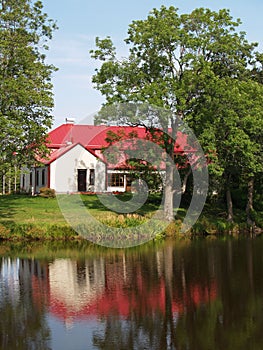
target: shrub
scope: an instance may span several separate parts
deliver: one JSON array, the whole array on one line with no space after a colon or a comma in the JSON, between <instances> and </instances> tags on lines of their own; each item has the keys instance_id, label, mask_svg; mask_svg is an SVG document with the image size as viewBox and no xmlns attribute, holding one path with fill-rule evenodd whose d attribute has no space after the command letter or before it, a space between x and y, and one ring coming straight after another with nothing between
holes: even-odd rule
<instances>
[{"instance_id":1,"label":"shrub","mask_svg":"<svg viewBox=\"0 0 263 350\"><path fill-rule=\"evenodd\" d=\"M166 227L164 232L166 237L170 237L178 235L180 232L180 231L182 224L181 220L174 220L176 221L172 222Z\"/></svg>"},{"instance_id":2,"label":"shrub","mask_svg":"<svg viewBox=\"0 0 263 350\"><path fill-rule=\"evenodd\" d=\"M10 230L11 229L7 228L1 224L0 225L0 239L8 239L10 236Z\"/></svg>"},{"instance_id":3,"label":"shrub","mask_svg":"<svg viewBox=\"0 0 263 350\"><path fill-rule=\"evenodd\" d=\"M256 226L261 227L259 228L263 228L263 212L258 212L254 210L252 210L251 215L252 220L255 222Z\"/></svg>"},{"instance_id":4,"label":"shrub","mask_svg":"<svg viewBox=\"0 0 263 350\"><path fill-rule=\"evenodd\" d=\"M40 192L39 196L46 198L54 198L55 196L55 190L47 187L42 187L44 188L40 188Z\"/></svg>"}]
</instances>

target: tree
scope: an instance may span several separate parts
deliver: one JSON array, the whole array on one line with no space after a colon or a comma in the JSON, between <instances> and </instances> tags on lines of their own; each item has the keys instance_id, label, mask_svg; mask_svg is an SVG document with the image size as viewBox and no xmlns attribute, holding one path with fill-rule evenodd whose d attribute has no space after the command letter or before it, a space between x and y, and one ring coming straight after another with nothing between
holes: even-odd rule
<instances>
[{"instance_id":1,"label":"tree","mask_svg":"<svg viewBox=\"0 0 263 350\"><path fill-rule=\"evenodd\" d=\"M138 102L145 101L152 105L171 111L168 118L159 117L148 120L144 118L136 118L129 115L116 119L109 114L104 118L98 117L97 122L113 122L135 124L150 127L159 127L167 133L170 126L172 138L166 143L166 151L173 160L174 138L182 120L190 124L197 136L202 138L206 134L211 138L209 134L210 129L214 132L218 124L214 122L214 118L221 118L224 124L228 117L223 115L214 115L212 110L205 111L204 101L208 100L214 93L218 95L218 89L225 87L224 97L230 101L235 93L228 87L227 82L233 80L237 85L239 81L247 79L247 69L254 56L255 43L250 43L246 40L244 32L237 32L237 27L241 24L240 20L233 21L228 10L223 9L216 12L204 8L195 9L192 13L179 15L176 8L163 6L159 9L153 9L145 20L133 21L128 30L128 37L125 41L129 46L129 55L126 59L118 60L115 48L110 38L102 39L96 38L97 49L91 51L92 57L103 62L101 66L93 77L94 86L106 97L106 105L132 101ZM167 220L173 220L173 206L174 172L171 165L166 167L165 206ZM212 154L217 154L216 143L212 142L208 151ZM225 100L221 102L219 97L217 109L224 110ZM202 126L200 115L205 119L206 129ZM219 163L224 159L226 165L227 161L222 154ZM219 170L222 176L222 165ZM199 110L199 118L195 117Z\"/></svg>"},{"instance_id":2,"label":"tree","mask_svg":"<svg viewBox=\"0 0 263 350\"><path fill-rule=\"evenodd\" d=\"M236 186L243 187L242 184L245 181L248 188L248 202L247 206L248 224L251 210L253 210L253 180L254 176L262 171L262 140L263 116L262 107L263 99L263 90L261 85L250 78L238 79L234 79L231 77L226 78L208 83L206 89L201 98L196 105L194 109L191 125L196 128L201 143L206 151L213 150L211 157L212 161L210 164L210 173L212 177L216 177L220 182L226 197L228 213L227 217L229 221L233 221L233 208L231 192Z\"/></svg>"},{"instance_id":3,"label":"tree","mask_svg":"<svg viewBox=\"0 0 263 350\"><path fill-rule=\"evenodd\" d=\"M254 198L255 180L260 179L261 181L263 171L262 167L263 159L263 114L262 110L263 98L263 54L257 54L256 56L257 60L251 72L253 81L255 81L254 87L250 96L253 98L248 98L248 104L249 102L248 110L253 111L253 120L248 119L246 126L248 130L250 136L254 142L257 146L256 152L254 154L257 158L253 168L250 167L250 171L246 173L247 187L248 191L246 208L247 220L248 224L252 226L255 224L254 218L252 217L254 209L253 206ZM262 197L262 182L259 181L259 190L261 202L261 207L263 202Z\"/></svg>"},{"instance_id":4,"label":"tree","mask_svg":"<svg viewBox=\"0 0 263 350\"><path fill-rule=\"evenodd\" d=\"M44 143L47 131L52 123L51 110L53 103L51 76L55 69L53 65L46 64L45 52L48 48L47 43L52 38L52 34L56 27L55 23L43 12L43 6L41 0L34 3L30 0L0 0L0 7L0 114L1 170L4 174L14 162L20 164L32 162L36 153L42 156L47 153Z\"/></svg>"}]
</instances>

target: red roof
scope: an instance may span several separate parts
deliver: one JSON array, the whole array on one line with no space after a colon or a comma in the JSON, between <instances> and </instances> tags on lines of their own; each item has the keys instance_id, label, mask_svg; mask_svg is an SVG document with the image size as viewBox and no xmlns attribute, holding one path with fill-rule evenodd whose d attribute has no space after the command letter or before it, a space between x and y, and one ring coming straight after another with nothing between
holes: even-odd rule
<instances>
[{"instance_id":1,"label":"red roof","mask_svg":"<svg viewBox=\"0 0 263 350\"><path fill-rule=\"evenodd\" d=\"M126 138L131 138L130 134L134 133L138 139L145 139L147 138L151 140L151 135L145 128L141 127L124 126L88 125L62 124L62 125L53 130L48 134L47 143L48 148L52 149L53 151L50 156L49 160L42 160L43 163L48 164L52 162L60 156L78 144L80 144L93 154L99 157L102 156L97 154L96 150L100 150L109 145L106 139L108 135L108 132L112 132L116 134L121 131ZM187 143L187 135L186 135L179 131L177 134L177 138L175 148L175 153L192 152Z\"/></svg>"},{"instance_id":2,"label":"red roof","mask_svg":"<svg viewBox=\"0 0 263 350\"><path fill-rule=\"evenodd\" d=\"M63 124L50 132L48 136L48 148L58 148L68 143L81 143L84 147L88 146L91 140L99 133L108 127L103 125L99 126L87 125Z\"/></svg>"},{"instance_id":3,"label":"red roof","mask_svg":"<svg viewBox=\"0 0 263 350\"><path fill-rule=\"evenodd\" d=\"M96 149L108 146L108 144L106 140L105 140L108 136L108 132L112 132L116 134L121 130L125 133L125 136L129 138L129 135L134 132L136 132L138 138L142 139L146 138L147 134L146 129L141 127L121 126L109 126L102 130L94 136L94 138L90 140L88 147L91 148Z\"/></svg>"}]
</instances>

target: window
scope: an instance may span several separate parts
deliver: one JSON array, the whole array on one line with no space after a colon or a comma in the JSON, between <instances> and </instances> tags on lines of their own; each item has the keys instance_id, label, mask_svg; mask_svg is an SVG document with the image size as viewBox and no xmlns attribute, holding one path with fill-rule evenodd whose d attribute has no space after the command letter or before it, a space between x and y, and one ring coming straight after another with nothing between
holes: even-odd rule
<instances>
[{"instance_id":1,"label":"window","mask_svg":"<svg viewBox=\"0 0 263 350\"><path fill-rule=\"evenodd\" d=\"M42 185L45 185L45 169L42 169Z\"/></svg>"},{"instance_id":2,"label":"window","mask_svg":"<svg viewBox=\"0 0 263 350\"><path fill-rule=\"evenodd\" d=\"M108 186L111 187L124 187L124 174L118 173L110 173L112 174L108 174Z\"/></svg>"},{"instance_id":3,"label":"window","mask_svg":"<svg viewBox=\"0 0 263 350\"><path fill-rule=\"evenodd\" d=\"M39 186L39 170L36 170L35 178L36 182L36 186Z\"/></svg>"},{"instance_id":4,"label":"window","mask_svg":"<svg viewBox=\"0 0 263 350\"><path fill-rule=\"evenodd\" d=\"M95 183L95 170L94 169L90 169L89 184L90 185L94 185Z\"/></svg>"}]
</instances>

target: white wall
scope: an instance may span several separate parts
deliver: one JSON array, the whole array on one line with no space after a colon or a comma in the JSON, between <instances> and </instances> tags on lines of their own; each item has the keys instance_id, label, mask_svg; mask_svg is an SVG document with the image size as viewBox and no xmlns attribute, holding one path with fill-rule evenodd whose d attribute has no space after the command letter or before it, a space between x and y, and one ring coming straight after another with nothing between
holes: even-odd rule
<instances>
[{"instance_id":1,"label":"white wall","mask_svg":"<svg viewBox=\"0 0 263 350\"><path fill-rule=\"evenodd\" d=\"M78 169L87 169L87 189L96 191L97 192L101 192L105 191L105 177L106 168L104 163L97 159L94 155L89 152L83 147L78 144L72 148L68 150L65 154L63 154L50 164L50 187L54 189L59 193L77 192ZM89 169L95 169L95 184L94 189L89 187Z\"/></svg>"}]
</instances>

